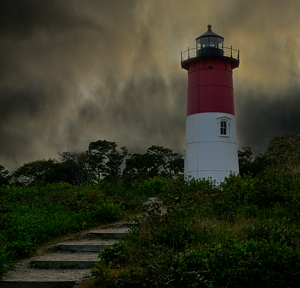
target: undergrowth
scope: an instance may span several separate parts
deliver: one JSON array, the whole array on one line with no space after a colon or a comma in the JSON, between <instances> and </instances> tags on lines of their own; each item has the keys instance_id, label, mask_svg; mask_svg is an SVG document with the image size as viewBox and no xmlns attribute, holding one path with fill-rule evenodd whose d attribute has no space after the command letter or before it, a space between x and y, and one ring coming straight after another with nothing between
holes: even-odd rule
<instances>
[{"instance_id":1,"label":"undergrowth","mask_svg":"<svg viewBox=\"0 0 300 288\"><path fill-rule=\"evenodd\" d=\"M107 181L103 180L99 185L91 186L74 186L65 183L53 184L42 187L34 187L30 188L11 186L4 186L0 187L0 277L17 260L31 256L37 249L42 244L56 237L65 235L69 233L75 233L102 223L112 222L125 217L127 213L136 213L140 211L142 204L149 196L153 196L167 180L156 177L156 178L139 182L125 183L122 181Z\"/></svg>"},{"instance_id":2,"label":"undergrowth","mask_svg":"<svg viewBox=\"0 0 300 288\"><path fill-rule=\"evenodd\" d=\"M137 225L132 228L125 240L103 250L99 255L102 259L93 272L97 279L85 287L300 287L300 265L299 242L300 230L299 223L300 177L296 175L290 176L281 176L271 171L266 175L254 178L247 176L230 176L219 187L207 180L194 180L188 181L183 178L178 178L161 187L161 192L159 196L167 213L162 214L158 202L147 206L148 215L133 219Z\"/></svg>"}]
</instances>

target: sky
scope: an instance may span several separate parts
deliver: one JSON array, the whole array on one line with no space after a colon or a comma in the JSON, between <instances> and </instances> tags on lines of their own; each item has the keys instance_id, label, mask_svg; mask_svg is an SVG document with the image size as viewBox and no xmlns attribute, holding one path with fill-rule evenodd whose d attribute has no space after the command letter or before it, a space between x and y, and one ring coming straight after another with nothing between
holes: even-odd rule
<instances>
[{"instance_id":1,"label":"sky","mask_svg":"<svg viewBox=\"0 0 300 288\"><path fill-rule=\"evenodd\" d=\"M184 150L185 136L187 73L180 65L180 53L190 47L195 47L195 38L206 32L208 23L212 24L212 30L225 38L224 46L240 49L240 67L233 72L238 148L250 146L255 154L265 152L271 140L276 136L288 134L300 134L300 0L250 0L78 0L0 0L0 164L10 171L26 163L40 159L58 158L57 152L87 150L89 142L105 139L116 142L120 147L125 146L132 152L143 152L152 145L165 146L179 153Z\"/></svg>"}]
</instances>

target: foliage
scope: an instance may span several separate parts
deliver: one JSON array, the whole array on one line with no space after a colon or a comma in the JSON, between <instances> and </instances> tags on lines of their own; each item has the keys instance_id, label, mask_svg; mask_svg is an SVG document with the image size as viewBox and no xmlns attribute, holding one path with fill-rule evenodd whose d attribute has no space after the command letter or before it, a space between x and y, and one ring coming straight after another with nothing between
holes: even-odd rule
<instances>
[{"instance_id":1,"label":"foliage","mask_svg":"<svg viewBox=\"0 0 300 288\"><path fill-rule=\"evenodd\" d=\"M83 152L67 152L57 153L60 155L62 166L67 170L70 177L68 183L74 184L77 185L86 184L90 184L94 181L94 176L91 168L89 163L90 159L90 153L87 151Z\"/></svg>"},{"instance_id":2,"label":"foliage","mask_svg":"<svg viewBox=\"0 0 300 288\"><path fill-rule=\"evenodd\" d=\"M5 167L1 165L0 166L0 188L3 185L5 185L9 183L9 173L6 169L5 171Z\"/></svg>"},{"instance_id":3,"label":"foliage","mask_svg":"<svg viewBox=\"0 0 300 288\"><path fill-rule=\"evenodd\" d=\"M299 170L300 164L300 135L295 135L293 136L287 135L274 138L271 142L266 154L270 162L272 167L276 167L281 173L290 174L294 174L299 173L300 169Z\"/></svg>"},{"instance_id":4,"label":"foliage","mask_svg":"<svg viewBox=\"0 0 300 288\"><path fill-rule=\"evenodd\" d=\"M12 261L32 255L39 245L53 238L58 236L76 232L101 223L111 222L126 216L126 212L138 211L142 204L143 199L147 199L149 191L143 190L137 191L135 185L116 183L115 181L101 180L101 184L92 186L84 185L79 186L63 183L49 184L43 187L30 187L2 186L0 189L0 229L1 233L0 238L0 276L7 269Z\"/></svg>"},{"instance_id":5,"label":"foliage","mask_svg":"<svg viewBox=\"0 0 300 288\"><path fill-rule=\"evenodd\" d=\"M247 175L249 174L253 176L254 177L261 174L265 173L267 167L270 163L270 161L266 154L259 153L252 162L252 155L253 155L252 151L250 147L243 147L243 149L238 151L239 172L241 176Z\"/></svg>"},{"instance_id":6,"label":"foliage","mask_svg":"<svg viewBox=\"0 0 300 288\"><path fill-rule=\"evenodd\" d=\"M168 179L164 178L160 176L156 176L152 178L148 178L147 180L140 181L136 180L132 182L131 183L131 187L140 195L147 195L148 197L152 197L161 193L162 193L166 186L173 182Z\"/></svg>"},{"instance_id":7,"label":"foliage","mask_svg":"<svg viewBox=\"0 0 300 288\"><path fill-rule=\"evenodd\" d=\"M35 175L27 187L3 186L0 190L0 273L4 273L12 260L30 255L38 245L58 235L81 230L99 221L111 221L126 215L121 210L137 210L148 197L158 196L164 205L154 202L144 206L148 213L143 216L130 219L137 224L132 227L125 240L103 250L99 255L102 260L92 272L97 278L95 283L96 287L286 287L298 287L300 282L300 258L299 254L300 242L300 188L299 162L300 136L282 136L274 139L266 153L257 155L252 161L252 151L248 146L238 153L242 175L231 175L217 187L211 180L187 180L181 174L183 167L183 157L166 148L155 146L150 147L145 154L133 154L126 161L126 166L122 176L120 167L127 154L125 147L118 151L114 142L100 141L92 142L88 150L82 154L69 154L66 161L51 163L45 168L27 169L34 172L23 175ZM69 177L71 184L74 178L81 186L65 184L45 185L49 180L61 175L63 180L63 173ZM81 185L86 182L99 184L93 186ZM77 176L69 172L74 170L79 171ZM69 160L71 166L66 165Z\"/></svg>"},{"instance_id":8,"label":"foliage","mask_svg":"<svg viewBox=\"0 0 300 288\"><path fill-rule=\"evenodd\" d=\"M43 186L54 183L68 183L74 185L85 185L98 184L104 179L112 179L118 182L122 181L127 182L131 182L136 180L140 181L159 176L173 178L179 175L183 172L183 159L182 155L175 153L170 149L158 146L150 146L145 154L132 154L126 161L126 167L122 170L125 158L129 156L128 152L126 147L121 147L118 151L116 142L104 140L98 140L90 143L87 151L75 152L66 151L57 153L60 157L59 161L52 159L44 160L38 160L27 163L12 172L10 176L3 166L0 166L0 185L10 183L14 185L31 187L38 186Z\"/></svg>"},{"instance_id":9,"label":"foliage","mask_svg":"<svg viewBox=\"0 0 300 288\"><path fill-rule=\"evenodd\" d=\"M160 193L166 213L161 215L161 206L157 203L150 204L147 208L147 214L140 218L133 218L136 223L125 240L105 250L99 255L102 259L101 269L96 268L93 273L98 277L93 287L263 287L297 287L300 282L300 258L299 254L300 242L299 211L300 205L300 177L295 175L278 177L278 174L269 172L258 177L230 175L220 187L207 180L187 180L182 177L169 181L167 185L161 186ZM105 276L102 271L108 264L111 271L105 270ZM117 274L113 273L114 269L118 269Z\"/></svg>"},{"instance_id":10,"label":"foliage","mask_svg":"<svg viewBox=\"0 0 300 288\"><path fill-rule=\"evenodd\" d=\"M252 162L252 156L253 154L250 147L245 147L241 150L238 151L239 163L240 171L240 175L246 175L251 174L254 178L256 175L260 175L271 172L272 174L276 169L278 174L298 174L300 171L300 135L287 135L283 136L275 137L271 142L266 153L262 154L258 154Z\"/></svg>"},{"instance_id":11,"label":"foliage","mask_svg":"<svg viewBox=\"0 0 300 288\"><path fill-rule=\"evenodd\" d=\"M56 162L51 165L49 170L48 170L43 173L42 181L39 181L38 184L40 186L45 186L49 184L56 183L65 183L72 184L76 185L78 182L76 178L76 174L73 172L72 167L69 163L60 162Z\"/></svg>"},{"instance_id":12,"label":"foliage","mask_svg":"<svg viewBox=\"0 0 300 288\"><path fill-rule=\"evenodd\" d=\"M159 176L173 178L184 172L183 171L184 163L183 156L178 153L174 153L171 149L152 145L154 146L149 147L145 154L141 154L135 153L130 158L126 159L126 166L124 170L124 174L130 175L132 179L145 179L154 177Z\"/></svg>"},{"instance_id":13,"label":"foliage","mask_svg":"<svg viewBox=\"0 0 300 288\"><path fill-rule=\"evenodd\" d=\"M111 176L119 176L121 173L121 166L125 157L126 157L128 153L126 147L122 147L120 152L116 149L118 145L114 142L111 142L106 140L98 140L89 144L89 150L91 153L91 164L93 168L97 171L98 179L98 183L102 174L104 177Z\"/></svg>"},{"instance_id":14,"label":"foliage","mask_svg":"<svg viewBox=\"0 0 300 288\"><path fill-rule=\"evenodd\" d=\"M26 163L13 172L11 181L16 185L23 185L32 187L32 186L36 185L40 182L43 182L43 177L44 173L51 169L51 167L55 162L55 160L51 159L46 160L44 159L42 160L37 160L32 162Z\"/></svg>"},{"instance_id":15,"label":"foliage","mask_svg":"<svg viewBox=\"0 0 300 288\"><path fill-rule=\"evenodd\" d=\"M241 175L248 174L249 169L248 167L251 162L252 157L253 153L250 147L243 147L242 151L240 150L238 150L238 157L239 167L240 173Z\"/></svg>"},{"instance_id":16,"label":"foliage","mask_svg":"<svg viewBox=\"0 0 300 288\"><path fill-rule=\"evenodd\" d=\"M199 250L187 249L183 252L179 253L172 250L164 250L163 253L151 256L140 261L140 267L132 268L128 271L121 272L118 276L104 279L99 278L106 284L100 287L202 287L296 287L300 280L299 273L300 258L298 254L295 250L288 247L283 247L275 243L269 243L265 240L260 242L248 241L243 241L239 243L233 241L229 241L222 243L217 243L210 246L204 245Z\"/></svg>"}]
</instances>

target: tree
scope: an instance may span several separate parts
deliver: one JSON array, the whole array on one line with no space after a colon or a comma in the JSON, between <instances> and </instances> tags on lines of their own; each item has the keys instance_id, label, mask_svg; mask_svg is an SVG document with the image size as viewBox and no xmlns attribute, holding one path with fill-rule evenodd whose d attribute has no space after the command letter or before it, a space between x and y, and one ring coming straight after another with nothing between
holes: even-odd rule
<instances>
[{"instance_id":1,"label":"tree","mask_svg":"<svg viewBox=\"0 0 300 288\"><path fill-rule=\"evenodd\" d=\"M261 175L265 173L268 166L269 166L270 162L266 154L259 153L251 163L249 169L252 174L253 178L254 177L258 175Z\"/></svg>"},{"instance_id":2,"label":"tree","mask_svg":"<svg viewBox=\"0 0 300 288\"><path fill-rule=\"evenodd\" d=\"M160 175L160 176L173 178L177 176L181 173L183 173L184 163L183 156L178 153L174 153L171 149L153 145L146 150L148 151L144 154L140 154L136 153L126 160L126 166L124 170L124 174L130 175L135 178L145 178L152 177Z\"/></svg>"},{"instance_id":3,"label":"tree","mask_svg":"<svg viewBox=\"0 0 300 288\"><path fill-rule=\"evenodd\" d=\"M89 150L84 152L66 152L58 153L63 167L59 167L61 172L67 172L68 180L66 178L64 182L67 182L71 184L75 184L80 185L84 183L90 184L94 182L94 174L90 162L91 162L90 158L91 158Z\"/></svg>"},{"instance_id":4,"label":"tree","mask_svg":"<svg viewBox=\"0 0 300 288\"><path fill-rule=\"evenodd\" d=\"M296 165L297 167L300 163L300 135L296 135L292 136L290 135L287 135L283 136L275 137L271 142L266 154L272 164L281 165L287 165L291 166Z\"/></svg>"},{"instance_id":5,"label":"tree","mask_svg":"<svg viewBox=\"0 0 300 288\"><path fill-rule=\"evenodd\" d=\"M250 166L253 153L250 147L243 147L242 150L238 150L238 154L239 170L240 175L249 174L247 173L251 171Z\"/></svg>"},{"instance_id":6,"label":"tree","mask_svg":"<svg viewBox=\"0 0 300 288\"><path fill-rule=\"evenodd\" d=\"M268 162L268 169L273 169L273 168L277 169L280 173L289 174L295 174L300 173L300 135L285 135L283 136L279 136L274 138L271 142L265 155Z\"/></svg>"},{"instance_id":7,"label":"tree","mask_svg":"<svg viewBox=\"0 0 300 288\"><path fill-rule=\"evenodd\" d=\"M266 153L264 154L260 153L255 157L253 161L252 160L252 155L253 155L252 151L250 147L243 147L243 150L238 150L238 155L239 167L240 175L244 175L251 174L253 178L254 177L265 172L266 169L270 162L267 154Z\"/></svg>"},{"instance_id":8,"label":"tree","mask_svg":"<svg viewBox=\"0 0 300 288\"><path fill-rule=\"evenodd\" d=\"M9 171L5 170L4 166L0 165L0 186L4 185L9 184Z\"/></svg>"},{"instance_id":9,"label":"tree","mask_svg":"<svg viewBox=\"0 0 300 288\"><path fill-rule=\"evenodd\" d=\"M178 153L174 153L172 149L161 147L163 146L158 146L152 145L154 146L149 147L147 151L148 154L153 155L155 156L156 160L155 164L156 164L159 175L166 177L170 177L173 178L177 176L181 173L183 173L184 166L184 162L183 155L182 155Z\"/></svg>"},{"instance_id":10,"label":"tree","mask_svg":"<svg viewBox=\"0 0 300 288\"><path fill-rule=\"evenodd\" d=\"M76 180L74 176L74 174L72 170L67 164L58 162L56 162L51 165L50 169L44 172L43 177L43 182L40 184L46 185L49 183L63 183L76 184Z\"/></svg>"},{"instance_id":11,"label":"tree","mask_svg":"<svg viewBox=\"0 0 300 288\"><path fill-rule=\"evenodd\" d=\"M144 179L151 178L160 174L155 163L155 158L157 158L153 155L147 154L149 153L142 154L134 153L136 154L132 154L130 158L126 159L126 165L123 174L132 176L131 177L131 178L138 179Z\"/></svg>"},{"instance_id":12,"label":"tree","mask_svg":"<svg viewBox=\"0 0 300 288\"><path fill-rule=\"evenodd\" d=\"M98 182L100 181L101 177L116 176L121 176L121 166L124 160L128 153L127 148L125 147L120 148L121 151L116 150L118 145L114 142L112 142L105 140L98 140L89 144L89 152L91 153L90 158L90 164L96 173Z\"/></svg>"},{"instance_id":13,"label":"tree","mask_svg":"<svg viewBox=\"0 0 300 288\"><path fill-rule=\"evenodd\" d=\"M46 160L45 159L41 160L37 160L32 162L26 163L22 166L20 167L12 173L11 178L12 182L17 185L33 186L39 183L44 183L44 173L51 169L51 167L55 162L55 160L51 159Z\"/></svg>"},{"instance_id":14,"label":"tree","mask_svg":"<svg viewBox=\"0 0 300 288\"><path fill-rule=\"evenodd\" d=\"M258 154L252 162L251 160L252 156L252 152L249 146L242 149L244 150L239 152L240 175L251 173L253 177L260 174L271 173L277 172L275 173L286 174L295 174L300 173L300 135L285 135L276 137L271 141L269 146L267 152L263 154Z\"/></svg>"}]
</instances>

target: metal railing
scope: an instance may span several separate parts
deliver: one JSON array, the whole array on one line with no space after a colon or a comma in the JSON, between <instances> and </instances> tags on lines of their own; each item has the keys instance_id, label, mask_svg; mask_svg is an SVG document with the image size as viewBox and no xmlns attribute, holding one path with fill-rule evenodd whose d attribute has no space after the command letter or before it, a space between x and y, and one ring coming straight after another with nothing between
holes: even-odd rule
<instances>
[{"instance_id":1,"label":"metal railing","mask_svg":"<svg viewBox=\"0 0 300 288\"><path fill-rule=\"evenodd\" d=\"M210 48L189 48L185 51L181 52L181 62L183 62L189 59L194 58L201 57L220 56L227 57L235 59L239 61L239 50L233 49L232 46L230 48L226 47L223 47L223 49L208 47ZM208 49L210 50L205 50Z\"/></svg>"}]
</instances>

